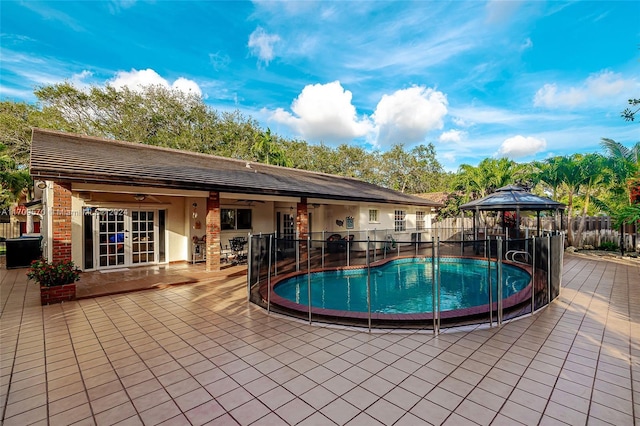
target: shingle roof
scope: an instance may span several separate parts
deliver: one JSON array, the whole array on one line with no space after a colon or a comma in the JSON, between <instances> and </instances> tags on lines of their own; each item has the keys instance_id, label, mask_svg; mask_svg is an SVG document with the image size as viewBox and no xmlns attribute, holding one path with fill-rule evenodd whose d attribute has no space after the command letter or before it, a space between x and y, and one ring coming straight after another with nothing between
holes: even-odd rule
<instances>
[{"instance_id":1,"label":"shingle roof","mask_svg":"<svg viewBox=\"0 0 640 426\"><path fill-rule=\"evenodd\" d=\"M190 190L201 190L250 194L263 194L326 199L427 206L440 206L432 201L405 194L355 179L332 175L184 151L35 128L32 137L30 172L34 179L44 179L77 182L160 187Z\"/></svg>"}]
</instances>

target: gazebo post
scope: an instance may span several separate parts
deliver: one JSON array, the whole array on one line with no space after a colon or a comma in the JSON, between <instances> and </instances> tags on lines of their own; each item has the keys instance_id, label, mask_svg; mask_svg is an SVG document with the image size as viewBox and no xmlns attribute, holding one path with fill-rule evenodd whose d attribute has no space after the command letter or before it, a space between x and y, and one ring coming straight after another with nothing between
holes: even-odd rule
<instances>
[{"instance_id":1,"label":"gazebo post","mask_svg":"<svg viewBox=\"0 0 640 426\"><path fill-rule=\"evenodd\" d=\"M477 207L474 211L473 209L473 225L474 239L477 240L478 238L478 233L476 220L477 218Z\"/></svg>"},{"instance_id":2,"label":"gazebo post","mask_svg":"<svg viewBox=\"0 0 640 426\"><path fill-rule=\"evenodd\" d=\"M540 210L538 210L537 213L537 232L536 236L539 237L540 237L540 231L541 223L540 214Z\"/></svg>"}]
</instances>

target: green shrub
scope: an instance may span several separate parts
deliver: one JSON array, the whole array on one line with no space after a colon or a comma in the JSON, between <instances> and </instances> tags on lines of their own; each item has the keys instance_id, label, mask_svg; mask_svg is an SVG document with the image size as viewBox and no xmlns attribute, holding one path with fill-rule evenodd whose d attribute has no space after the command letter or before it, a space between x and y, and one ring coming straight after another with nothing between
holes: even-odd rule
<instances>
[{"instance_id":1,"label":"green shrub","mask_svg":"<svg viewBox=\"0 0 640 426\"><path fill-rule=\"evenodd\" d=\"M619 247L615 242L603 242L599 247L599 249L609 251L616 251L620 248Z\"/></svg>"},{"instance_id":2,"label":"green shrub","mask_svg":"<svg viewBox=\"0 0 640 426\"><path fill-rule=\"evenodd\" d=\"M27 277L36 281L37 284L47 287L64 285L73 283L79 280L81 271L76 267L72 261L52 262L51 264L44 259L37 259L32 262L29 270L27 273Z\"/></svg>"}]
</instances>

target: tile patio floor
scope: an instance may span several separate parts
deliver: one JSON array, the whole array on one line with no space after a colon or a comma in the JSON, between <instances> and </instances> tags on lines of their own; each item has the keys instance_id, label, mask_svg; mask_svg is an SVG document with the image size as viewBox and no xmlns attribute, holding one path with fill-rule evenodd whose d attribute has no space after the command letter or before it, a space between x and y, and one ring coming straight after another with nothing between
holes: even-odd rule
<instances>
[{"instance_id":1,"label":"tile patio floor","mask_svg":"<svg viewBox=\"0 0 640 426\"><path fill-rule=\"evenodd\" d=\"M561 299L534 316L505 324L501 328L447 331L436 338L427 332L368 332L317 326L269 315L246 301L246 277L86 299L76 302L40 307L38 288L25 280L25 270L0 270L0 409L3 425L125 425L280 424L323 425L522 424L631 425L640 421L640 264L627 264L566 255Z\"/></svg>"}]
</instances>

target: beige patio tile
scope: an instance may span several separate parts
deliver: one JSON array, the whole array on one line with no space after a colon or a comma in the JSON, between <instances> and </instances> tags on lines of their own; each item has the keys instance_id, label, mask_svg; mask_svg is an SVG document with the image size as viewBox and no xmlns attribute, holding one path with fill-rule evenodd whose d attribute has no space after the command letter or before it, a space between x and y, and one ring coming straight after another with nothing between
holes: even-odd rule
<instances>
[{"instance_id":1,"label":"beige patio tile","mask_svg":"<svg viewBox=\"0 0 640 426\"><path fill-rule=\"evenodd\" d=\"M157 390L147 393L132 400L135 407L138 412L142 412L161 404L162 403L171 400L171 396L163 389L157 389Z\"/></svg>"},{"instance_id":2,"label":"beige patio tile","mask_svg":"<svg viewBox=\"0 0 640 426\"><path fill-rule=\"evenodd\" d=\"M391 423L397 416L397 424L468 424L469 419L483 425L496 412L492 425L527 423L540 420L540 424L584 424L590 407L590 425L613 421L630 422L631 394L640 399L639 381L631 382L629 344L640 338L625 315L640 299L627 289L630 279L615 274L612 264L571 260L561 300L535 315L497 327L456 332L448 330L435 339L430 333L364 333L352 330L326 328L270 317L265 321L255 321L262 311L250 306L252 318L210 310L222 298L233 298L231 285L202 303L191 303L203 291L195 286L124 295L40 308L24 334L1 338L14 346L7 354L17 357L10 389L5 368L0 368L0 392L9 393L9 402L25 401L46 382L50 410L74 419L86 415L86 395L105 407L118 402L118 392L127 391L124 403L78 420L82 424L109 424L117 420L125 424L237 424L256 420L256 424L289 424L301 417L302 424L328 424L326 415L316 411L336 402L346 383L350 388L341 398L358 411L349 424ZM47 419L44 405L6 419L4 424L36 424ZM47 381L41 366L45 345L47 349L47 368L54 376ZM292 418L286 420L269 410L266 394L274 407ZM43 323L47 330L47 342L41 341ZM175 405L161 382L175 394ZM265 409L242 410L256 403ZM213 396L226 401L227 411ZM545 414L539 413L548 397ZM601 339L606 345L593 344ZM620 303L621 309L609 308ZM327 386L314 385L319 380ZM244 299L237 306L246 306Z\"/></svg>"},{"instance_id":3,"label":"beige patio tile","mask_svg":"<svg viewBox=\"0 0 640 426\"><path fill-rule=\"evenodd\" d=\"M84 404L88 404L87 394L83 391L49 403L48 406L50 416L60 413Z\"/></svg>"},{"instance_id":4,"label":"beige patio tile","mask_svg":"<svg viewBox=\"0 0 640 426\"><path fill-rule=\"evenodd\" d=\"M315 409L302 400L303 399L295 398L273 411L276 413L276 414L287 422L291 424L295 424L299 422L308 417L315 412Z\"/></svg>"},{"instance_id":5,"label":"beige patio tile","mask_svg":"<svg viewBox=\"0 0 640 426\"><path fill-rule=\"evenodd\" d=\"M540 419L542 415L542 412L537 411L525 406L516 403L512 401L507 401L504 405L500 411L500 415L501 414L519 422L530 425L533 424L537 424Z\"/></svg>"},{"instance_id":6,"label":"beige patio tile","mask_svg":"<svg viewBox=\"0 0 640 426\"><path fill-rule=\"evenodd\" d=\"M423 399L417 403L409 412L424 421L434 425L441 425L451 413L451 411L426 399Z\"/></svg>"},{"instance_id":7,"label":"beige patio tile","mask_svg":"<svg viewBox=\"0 0 640 426\"><path fill-rule=\"evenodd\" d=\"M213 398L205 389L201 388L196 389L178 397L174 397L174 400L181 410L184 412L188 411L193 408L209 401L213 400Z\"/></svg>"},{"instance_id":8,"label":"beige patio tile","mask_svg":"<svg viewBox=\"0 0 640 426\"><path fill-rule=\"evenodd\" d=\"M14 416L6 416L6 411L3 426L22 426L35 423L47 419L47 409L44 405L37 408L23 412Z\"/></svg>"},{"instance_id":9,"label":"beige patio tile","mask_svg":"<svg viewBox=\"0 0 640 426\"><path fill-rule=\"evenodd\" d=\"M385 395L384 394L384 399L401 408L405 410L408 410L416 404L420 400L419 396L411 392L400 387L395 387Z\"/></svg>"},{"instance_id":10,"label":"beige patio tile","mask_svg":"<svg viewBox=\"0 0 640 426\"><path fill-rule=\"evenodd\" d=\"M159 424L163 422L181 414L179 409L174 402L169 400L153 407L145 411L140 412L139 414L141 418L145 425L154 425Z\"/></svg>"},{"instance_id":11,"label":"beige patio tile","mask_svg":"<svg viewBox=\"0 0 640 426\"><path fill-rule=\"evenodd\" d=\"M228 377L223 377L225 378L220 379L205 386L205 388L210 394L216 398L233 390L238 388L239 386L235 381Z\"/></svg>"},{"instance_id":12,"label":"beige patio tile","mask_svg":"<svg viewBox=\"0 0 640 426\"><path fill-rule=\"evenodd\" d=\"M448 409L450 411L455 410L458 405L462 402L464 398L449 391L439 387L435 387L425 398L428 400Z\"/></svg>"},{"instance_id":13,"label":"beige patio tile","mask_svg":"<svg viewBox=\"0 0 640 426\"><path fill-rule=\"evenodd\" d=\"M317 410L325 406L339 397L322 386L316 386L298 397Z\"/></svg>"},{"instance_id":14,"label":"beige patio tile","mask_svg":"<svg viewBox=\"0 0 640 426\"><path fill-rule=\"evenodd\" d=\"M375 394L371 392L363 387L358 386L341 396L344 400L355 406L361 410L365 409L375 402L379 397Z\"/></svg>"},{"instance_id":15,"label":"beige patio tile","mask_svg":"<svg viewBox=\"0 0 640 426\"><path fill-rule=\"evenodd\" d=\"M592 418L598 419L615 425L631 425L634 421L632 415L628 412L622 412L612 408L593 402L592 402L589 414L589 421L590 423Z\"/></svg>"},{"instance_id":16,"label":"beige patio tile","mask_svg":"<svg viewBox=\"0 0 640 426\"><path fill-rule=\"evenodd\" d=\"M35 409L42 406L46 405L47 402L45 393L42 393L26 398L16 402L10 403L6 405L4 415L7 419L18 415Z\"/></svg>"},{"instance_id":17,"label":"beige patio tile","mask_svg":"<svg viewBox=\"0 0 640 426\"><path fill-rule=\"evenodd\" d=\"M462 402L456 409L454 413L463 417L467 420L482 425L489 425L495 417L497 413L494 411L486 407L467 399Z\"/></svg>"},{"instance_id":18,"label":"beige patio tile","mask_svg":"<svg viewBox=\"0 0 640 426\"><path fill-rule=\"evenodd\" d=\"M405 411L406 410L384 399L379 399L364 411L377 420L384 424L390 425L393 424L404 415Z\"/></svg>"},{"instance_id":19,"label":"beige patio tile","mask_svg":"<svg viewBox=\"0 0 640 426\"><path fill-rule=\"evenodd\" d=\"M49 422L50 426L63 425L70 425L76 423L94 424L92 413L89 404L85 403L60 413L54 414L49 413Z\"/></svg>"}]
</instances>

